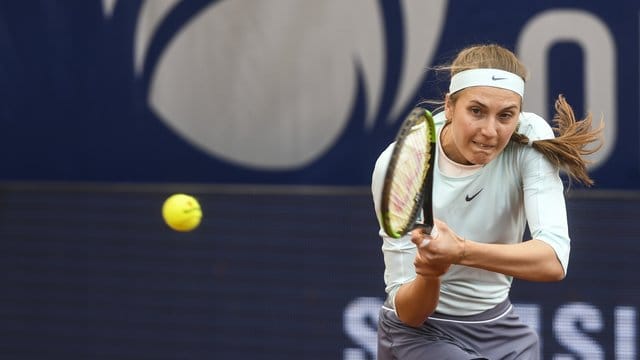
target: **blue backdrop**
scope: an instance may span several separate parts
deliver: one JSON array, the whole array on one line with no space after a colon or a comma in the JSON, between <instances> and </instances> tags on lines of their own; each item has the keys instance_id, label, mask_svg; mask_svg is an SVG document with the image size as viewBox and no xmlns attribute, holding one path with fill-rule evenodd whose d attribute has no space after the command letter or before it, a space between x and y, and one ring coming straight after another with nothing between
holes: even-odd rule
<instances>
[{"instance_id":1,"label":"blue backdrop","mask_svg":"<svg viewBox=\"0 0 640 360\"><path fill-rule=\"evenodd\" d=\"M250 4L239 1L114 1L32 0L0 3L0 125L1 180L17 180L368 185L374 159L391 139L403 114L420 98L439 98L447 83L427 68L447 62L462 47L477 42L497 42L515 50L532 69L524 107L548 118L555 95L564 93L580 117L588 110L607 122L607 148L594 163L593 175L600 188L637 189L640 180L639 107L639 6L637 1L541 1L522 3L507 1L360 1L348 3L329 1L313 5L283 0Z\"/></svg>"}]
</instances>

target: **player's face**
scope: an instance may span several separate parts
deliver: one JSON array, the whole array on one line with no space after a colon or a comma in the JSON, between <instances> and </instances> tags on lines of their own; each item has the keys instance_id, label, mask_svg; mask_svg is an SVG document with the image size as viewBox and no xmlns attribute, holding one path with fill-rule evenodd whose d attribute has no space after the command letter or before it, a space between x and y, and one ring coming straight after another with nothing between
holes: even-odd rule
<instances>
[{"instance_id":1,"label":"player's face","mask_svg":"<svg viewBox=\"0 0 640 360\"><path fill-rule=\"evenodd\" d=\"M445 106L445 116L452 122L444 128L441 136L444 151L450 159L461 164L485 165L495 158L506 146L517 125L519 117L521 100L520 96L512 91L499 88L480 86L463 89L457 94L457 98L454 103L447 95Z\"/></svg>"}]
</instances>

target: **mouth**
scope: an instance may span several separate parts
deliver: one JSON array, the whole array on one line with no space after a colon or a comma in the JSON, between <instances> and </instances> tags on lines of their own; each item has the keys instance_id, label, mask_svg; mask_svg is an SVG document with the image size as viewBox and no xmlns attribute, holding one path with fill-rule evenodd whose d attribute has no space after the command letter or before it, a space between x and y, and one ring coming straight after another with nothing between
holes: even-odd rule
<instances>
[{"instance_id":1,"label":"mouth","mask_svg":"<svg viewBox=\"0 0 640 360\"><path fill-rule=\"evenodd\" d=\"M492 145L487 144L475 141L472 141L472 143L481 149L485 150L489 150L495 147Z\"/></svg>"}]
</instances>

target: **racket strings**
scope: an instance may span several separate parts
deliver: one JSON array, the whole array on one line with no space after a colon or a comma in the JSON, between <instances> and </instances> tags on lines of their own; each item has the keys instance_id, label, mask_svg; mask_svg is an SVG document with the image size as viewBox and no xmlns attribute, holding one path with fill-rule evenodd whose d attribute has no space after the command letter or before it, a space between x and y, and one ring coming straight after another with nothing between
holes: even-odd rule
<instances>
[{"instance_id":1,"label":"racket strings","mask_svg":"<svg viewBox=\"0 0 640 360\"><path fill-rule=\"evenodd\" d=\"M428 168L429 152L429 147L427 131L424 121L410 127L402 144L397 144L401 147L397 155L395 170L392 183L390 185L390 203L389 205L390 215L389 219L394 228L404 228L408 226L407 219L411 219L418 210L420 199L421 188L424 182Z\"/></svg>"}]
</instances>

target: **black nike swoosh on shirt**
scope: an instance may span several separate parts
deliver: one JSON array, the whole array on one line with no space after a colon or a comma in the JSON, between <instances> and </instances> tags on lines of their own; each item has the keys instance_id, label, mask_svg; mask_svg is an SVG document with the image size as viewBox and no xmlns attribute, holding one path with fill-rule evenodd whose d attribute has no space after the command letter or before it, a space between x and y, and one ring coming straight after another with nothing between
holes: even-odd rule
<instances>
[{"instance_id":1,"label":"black nike swoosh on shirt","mask_svg":"<svg viewBox=\"0 0 640 360\"><path fill-rule=\"evenodd\" d=\"M471 196L467 195L465 196L465 200L468 202L472 200L478 195L480 194L480 192L484 189L481 189L473 195Z\"/></svg>"},{"instance_id":2,"label":"black nike swoosh on shirt","mask_svg":"<svg viewBox=\"0 0 640 360\"><path fill-rule=\"evenodd\" d=\"M503 77L499 77L495 75L493 75L492 78L492 80L496 81L501 80L507 79Z\"/></svg>"}]
</instances>

